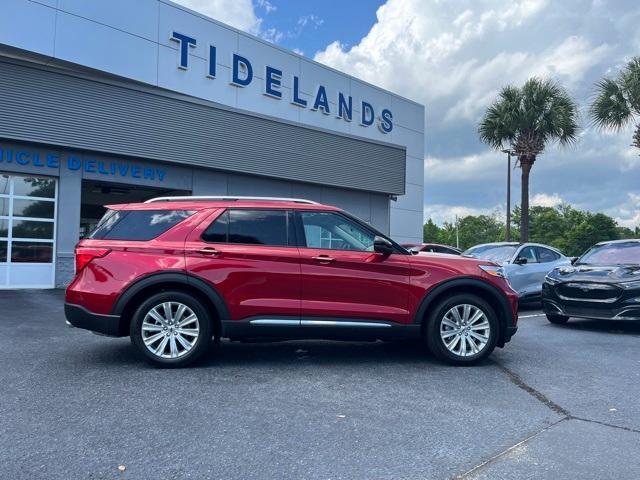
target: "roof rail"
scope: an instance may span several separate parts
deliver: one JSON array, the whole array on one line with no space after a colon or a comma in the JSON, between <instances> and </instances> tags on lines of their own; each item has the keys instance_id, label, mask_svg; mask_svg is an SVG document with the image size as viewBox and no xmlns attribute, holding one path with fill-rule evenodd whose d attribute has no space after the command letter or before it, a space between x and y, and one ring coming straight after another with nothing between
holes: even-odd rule
<instances>
[{"instance_id":1,"label":"roof rail","mask_svg":"<svg viewBox=\"0 0 640 480\"><path fill-rule=\"evenodd\" d=\"M166 201L191 201L193 200L230 201L257 200L291 202L309 204L318 204L318 202L305 199L278 197L239 196L230 196L166 196L153 198L145 201L144 203L152 203Z\"/></svg>"}]
</instances>

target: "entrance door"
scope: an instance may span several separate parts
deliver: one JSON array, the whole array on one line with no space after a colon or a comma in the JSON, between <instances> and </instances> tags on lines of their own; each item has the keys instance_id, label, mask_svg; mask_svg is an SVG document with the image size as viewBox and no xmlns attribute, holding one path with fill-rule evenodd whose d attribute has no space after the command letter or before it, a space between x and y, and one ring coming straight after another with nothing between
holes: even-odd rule
<instances>
[{"instance_id":1,"label":"entrance door","mask_svg":"<svg viewBox=\"0 0 640 480\"><path fill-rule=\"evenodd\" d=\"M0 174L0 288L52 288L54 284L55 260L55 240L57 181L53 178L7 174Z\"/></svg>"}]
</instances>

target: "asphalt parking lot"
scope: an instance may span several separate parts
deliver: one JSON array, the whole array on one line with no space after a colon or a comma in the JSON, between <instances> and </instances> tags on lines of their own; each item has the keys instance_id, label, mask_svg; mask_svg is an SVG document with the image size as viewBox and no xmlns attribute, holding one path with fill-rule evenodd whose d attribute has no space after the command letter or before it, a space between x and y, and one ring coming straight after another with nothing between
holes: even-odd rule
<instances>
[{"instance_id":1,"label":"asphalt parking lot","mask_svg":"<svg viewBox=\"0 0 640 480\"><path fill-rule=\"evenodd\" d=\"M518 333L506 349L498 349L486 365L459 369L441 365L414 343L343 343L307 341L260 344L222 343L192 369L162 370L148 366L135 352L127 339L109 339L63 325L62 291L4 291L0 293L0 380L2 384L0 455L0 477L10 479L212 478L229 479L446 479L542 478L565 479L640 478L640 324L572 321L566 326L550 325L536 310L523 311Z\"/></svg>"}]
</instances>

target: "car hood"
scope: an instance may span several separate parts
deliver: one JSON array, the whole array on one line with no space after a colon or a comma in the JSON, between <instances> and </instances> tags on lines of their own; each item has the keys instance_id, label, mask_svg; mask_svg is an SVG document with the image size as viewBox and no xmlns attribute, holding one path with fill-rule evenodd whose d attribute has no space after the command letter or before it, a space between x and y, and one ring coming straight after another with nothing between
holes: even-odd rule
<instances>
[{"instance_id":1,"label":"car hood","mask_svg":"<svg viewBox=\"0 0 640 480\"><path fill-rule=\"evenodd\" d=\"M583 265L577 265L573 266L565 266L554 269L549 276L560 281L582 281L587 282L610 283L628 282L637 280L640 281L640 265L626 266L615 265L605 266Z\"/></svg>"}]
</instances>

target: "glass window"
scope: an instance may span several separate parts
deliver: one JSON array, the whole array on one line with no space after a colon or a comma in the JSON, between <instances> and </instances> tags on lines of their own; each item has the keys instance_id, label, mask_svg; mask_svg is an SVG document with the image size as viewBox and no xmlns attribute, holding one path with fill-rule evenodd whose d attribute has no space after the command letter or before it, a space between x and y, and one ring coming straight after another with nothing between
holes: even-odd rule
<instances>
[{"instance_id":1,"label":"glass window","mask_svg":"<svg viewBox=\"0 0 640 480\"><path fill-rule=\"evenodd\" d=\"M52 222L30 221L13 219L12 238L24 238L47 239L53 239L54 224ZM1 227L0 229L0 237L1 235Z\"/></svg>"},{"instance_id":2,"label":"glass window","mask_svg":"<svg viewBox=\"0 0 640 480\"><path fill-rule=\"evenodd\" d=\"M9 198L6 198L0 197L0 216L8 216L9 214Z\"/></svg>"},{"instance_id":3,"label":"glass window","mask_svg":"<svg viewBox=\"0 0 640 480\"><path fill-rule=\"evenodd\" d=\"M117 211L109 210L101 220L94 231L88 237L92 239L123 240L144 241L156 238L194 213L193 211L177 210L125 210Z\"/></svg>"},{"instance_id":4,"label":"glass window","mask_svg":"<svg viewBox=\"0 0 640 480\"><path fill-rule=\"evenodd\" d=\"M491 261L498 263L508 262L513 256L516 251L517 247L513 245L482 245L484 246L472 247L461 254L465 256L470 256L484 260Z\"/></svg>"},{"instance_id":5,"label":"glass window","mask_svg":"<svg viewBox=\"0 0 640 480\"><path fill-rule=\"evenodd\" d=\"M0 237L8 237L8 229L9 221L5 219L0 219Z\"/></svg>"},{"instance_id":6,"label":"glass window","mask_svg":"<svg viewBox=\"0 0 640 480\"><path fill-rule=\"evenodd\" d=\"M288 246L287 233L288 229L287 222L287 210L252 210L238 209L227 211L212 224L202 236L205 241L216 241L222 243L250 244L257 245Z\"/></svg>"},{"instance_id":7,"label":"glass window","mask_svg":"<svg viewBox=\"0 0 640 480\"><path fill-rule=\"evenodd\" d=\"M22 199L13 199L13 216L25 217L44 218L53 219L55 210L55 202L51 201L28 200Z\"/></svg>"},{"instance_id":8,"label":"glass window","mask_svg":"<svg viewBox=\"0 0 640 480\"><path fill-rule=\"evenodd\" d=\"M606 266L619 265L640 265L640 242L636 241L623 242L597 245L586 252L576 263L581 264Z\"/></svg>"},{"instance_id":9,"label":"glass window","mask_svg":"<svg viewBox=\"0 0 640 480\"><path fill-rule=\"evenodd\" d=\"M536 247L536 252L539 263L546 263L555 261L561 258L559 254L549 249L541 247Z\"/></svg>"},{"instance_id":10,"label":"glass window","mask_svg":"<svg viewBox=\"0 0 640 480\"><path fill-rule=\"evenodd\" d=\"M301 216L306 238L306 246L310 248L317 248L360 251L373 251L373 246L375 234L359 224L339 214L324 212L302 212Z\"/></svg>"},{"instance_id":11,"label":"glass window","mask_svg":"<svg viewBox=\"0 0 640 480\"><path fill-rule=\"evenodd\" d=\"M26 177L14 176L14 195L23 196L27 196L49 198L55 198L55 180L53 179L36 177Z\"/></svg>"},{"instance_id":12,"label":"glass window","mask_svg":"<svg viewBox=\"0 0 640 480\"><path fill-rule=\"evenodd\" d=\"M220 243L227 243L228 235L229 216L229 212L225 211L209 226L203 234L202 239L207 242Z\"/></svg>"},{"instance_id":13,"label":"glass window","mask_svg":"<svg viewBox=\"0 0 640 480\"><path fill-rule=\"evenodd\" d=\"M7 241L0 240L0 262L7 262L8 245Z\"/></svg>"},{"instance_id":14,"label":"glass window","mask_svg":"<svg viewBox=\"0 0 640 480\"><path fill-rule=\"evenodd\" d=\"M53 260L53 244L51 243L23 242L15 241L12 244L11 261L17 263L51 263Z\"/></svg>"},{"instance_id":15,"label":"glass window","mask_svg":"<svg viewBox=\"0 0 640 480\"><path fill-rule=\"evenodd\" d=\"M8 175L0 174L0 194L3 194L8 195L9 193L9 177Z\"/></svg>"},{"instance_id":16,"label":"glass window","mask_svg":"<svg viewBox=\"0 0 640 480\"><path fill-rule=\"evenodd\" d=\"M525 258L527 259L527 263L538 263L538 261L534 251L534 247L525 247L519 252L518 257L519 258Z\"/></svg>"}]
</instances>

